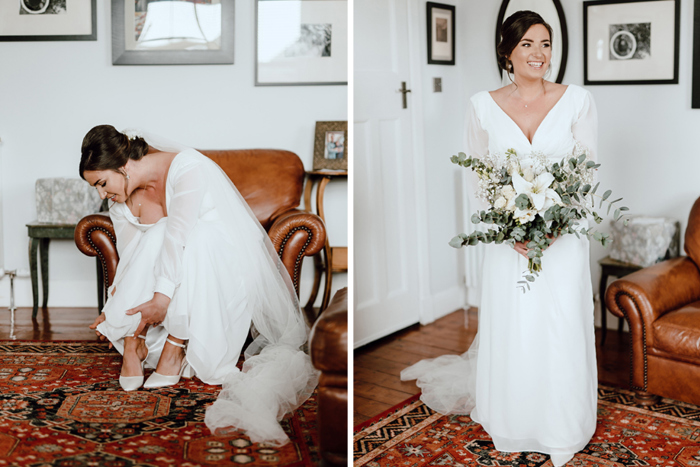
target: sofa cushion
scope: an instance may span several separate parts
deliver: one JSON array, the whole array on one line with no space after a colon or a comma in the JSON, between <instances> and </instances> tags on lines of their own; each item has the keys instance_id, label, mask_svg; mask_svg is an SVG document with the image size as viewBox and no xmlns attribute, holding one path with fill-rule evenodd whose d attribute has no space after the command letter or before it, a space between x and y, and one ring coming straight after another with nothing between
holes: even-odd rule
<instances>
[{"instance_id":1,"label":"sofa cushion","mask_svg":"<svg viewBox=\"0 0 700 467\"><path fill-rule=\"evenodd\" d=\"M700 302L694 302L676 310L665 314L655 321L652 326L654 347L662 351L695 359L700 359Z\"/></svg>"}]
</instances>

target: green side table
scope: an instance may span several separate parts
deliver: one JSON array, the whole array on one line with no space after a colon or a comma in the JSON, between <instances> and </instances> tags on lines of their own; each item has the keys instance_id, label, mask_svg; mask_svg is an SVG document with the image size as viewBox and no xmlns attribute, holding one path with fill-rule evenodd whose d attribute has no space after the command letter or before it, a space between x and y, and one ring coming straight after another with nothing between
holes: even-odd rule
<instances>
[{"instance_id":1,"label":"green side table","mask_svg":"<svg viewBox=\"0 0 700 467\"><path fill-rule=\"evenodd\" d=\"M29 259L33 296L33 318L37 316L39 299L38 286L38 275L37 250L38 250L41 262L42 290L42 307L47 308L49 284L48 249L50 239L68 239L73 240L76 224L63 224L43 223L36 221L26 224L28 231L28 236L30 237L29 250ZM98 313L102 309L103 301L100 277L102 272L98 259Z\"/></svg>"}]
</instances>

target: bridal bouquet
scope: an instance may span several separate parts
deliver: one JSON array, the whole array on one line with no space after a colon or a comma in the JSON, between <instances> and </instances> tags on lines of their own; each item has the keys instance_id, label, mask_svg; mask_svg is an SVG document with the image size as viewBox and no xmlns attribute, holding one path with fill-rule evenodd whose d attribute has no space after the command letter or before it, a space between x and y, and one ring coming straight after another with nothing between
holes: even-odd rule
<instances>
[{"instance_id":1,"label":"bridal bouquet","mask_svg":"<svg viewBox=\"0 0 700 467\"><path fill-rule=\"evenodd\" d=\"M488 154L482 159L466 156L463 152L451 158L452 162L475 171L479 178L477 196L491 205L488 211L475 212L471 219L476 225L481 222L495 226L483 232L478 230L470 234L461 234L450 240L450 245L456 248L466 245L475 245L479 243L506 243L515 248L515 242L523 242L528 249L528 270L523 280L518 282L524 291L542 269L541 260L544 251L558 236L566 234L585 235L606 246L610 241L608 234L581 227L578 221L590 216L598 225L603 219L595 210L596 198L600 201L599 210L607 201L609 212L623 198L608 201L612 192L608 190L601 196L596 194L599 183L592 187L595 172L600 165L589 159L586 150L577 144L571 155L565 157L559 162L550 162L544 154L538 153L520 155L510 148L503 157ZM614 221L619 220L628 208L621 205L614 210Z\"/></svg>"}]
</instances>

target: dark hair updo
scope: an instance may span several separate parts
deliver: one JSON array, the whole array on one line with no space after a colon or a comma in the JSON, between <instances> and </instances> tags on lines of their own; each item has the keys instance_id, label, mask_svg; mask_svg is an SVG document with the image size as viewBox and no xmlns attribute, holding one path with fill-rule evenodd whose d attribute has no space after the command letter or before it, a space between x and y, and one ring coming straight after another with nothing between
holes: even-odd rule
<instances>
[{"instance_id":1,"label":"dark hair updo","mask_svg":"<svg viewBox=\"0 0 700 467\"><path fill-rule=\"evenodd\" d=\"M513 68L512 63L508 58L526 33L532 26L540 24L544 26L549 33L551 42L553 32L551 26L537 13L527 10L522 10L514 13L505 20L501 27L501 40L497 47L498 61L499 67L509 73L513 73Z\"/></svg>"},{"instance_id":2,"label":"dark hair updo","mask_svg":"<svg viewBox=\"0 0 700 467\"><path fill-rule=\"evenodd\" d=\"M83 139L79 169L80 176L84 179L84 172L109 170L118 171L130 160L138 160L148 153L149 146L143 138L137 137L131 139L110 125L100 125L91 129Z\"/></svg>"}]
</instances>

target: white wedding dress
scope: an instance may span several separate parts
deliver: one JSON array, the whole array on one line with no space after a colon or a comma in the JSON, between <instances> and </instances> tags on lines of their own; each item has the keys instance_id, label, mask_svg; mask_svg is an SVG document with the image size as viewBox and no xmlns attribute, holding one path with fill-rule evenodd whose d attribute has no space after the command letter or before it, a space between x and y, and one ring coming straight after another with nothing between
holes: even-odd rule
<instances>
[{"instance_id":1,"label":"white wedding dress","mask_svg":"<svg viewBox=\"0 0 700 467\"><path fill-rule=\"evenodd\" d=\"M593 296L590 272L588 239L565 234L543 253L542 270L529 291L523 293L515 286L527 268L527 260L505 244L487 244L485 250L477 336L469 351L460 356L446 356L420 362L402 372L401 380L416 380L422 391L421 399L430 407L442 414L470 414L492 438L497 450L511 452L536 451L552 455L555 465L560 465L586 445L596 429L597 376L594 329ZM595 159L597 140L597 116L590 92L570 84L560 99L544 119L530 142L518 126L496 103L487 91L472 96L467 116L467 155L479 157L488 153L504 155L511 147L519 154L538 152L558 161L573 151L576 141L586 147ZM486 209L486 205L472 202L476 209Z\"/></svg>"},{"instance_id":2,"label":"white wedding dress","mask_svg":"<svg viewBox=\"0 0 700 467\"><path fill-rule=\"evenodd\" d=\"M154 224L141 224L124 203L117 203L110 208L110 216L114 225L120 259L104 310L106 320L96 328L123 354L123 338L134 333L141 319L140 313L128 317L124 312L153 298L154 292L160 292L172 298L162 325L150 327L145 340L149 351L145 367L155 369L168 333L187 342L186 358L194 375L206 383L224 385L219 398L207 411L206 422L211 430L232 426L245 430L253 442L266 442L279 445L289 440L277 421L308 398L317 384L318 375L302 348L307 341L308 331L289 277L276 254L267 235L225 173L211 160L195 150L164 143L154 136L145 139L159 150L177 152L168 171L165 188L167 215ZM236 367L252 321L257 336L246 350L246 359L242 372Z\"/></svg>"}]
</instances>

